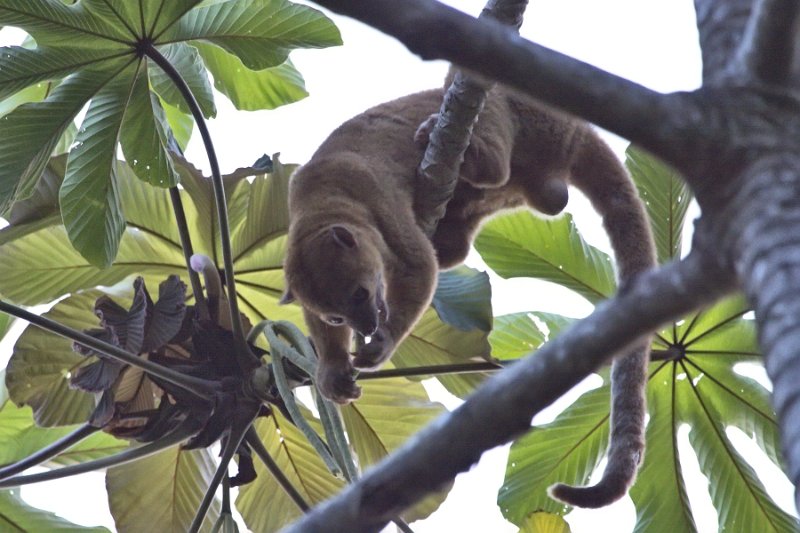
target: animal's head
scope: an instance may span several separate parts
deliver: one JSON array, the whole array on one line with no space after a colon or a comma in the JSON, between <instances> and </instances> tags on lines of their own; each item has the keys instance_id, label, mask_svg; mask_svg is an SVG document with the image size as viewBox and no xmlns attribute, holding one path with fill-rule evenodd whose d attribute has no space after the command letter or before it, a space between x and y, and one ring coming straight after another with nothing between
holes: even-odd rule
<instances>
[{"instance_id":1,"label":"animal's head","mask_svg":"<svg viewBox=\"0 0 800 533\"><path fill-rule=\"evenodd\" d=\"M287 288L280 303L288 303L296 299L307 309L329 325L336 326L347 325L363 335L370 336L377 330L378 326L388 318L388 311L384 297L383 262L380 252L368 234L352 226L336 224L326 227L312 235L301 238L290 236L284 268Z\"/></svg>"}]
</instances>

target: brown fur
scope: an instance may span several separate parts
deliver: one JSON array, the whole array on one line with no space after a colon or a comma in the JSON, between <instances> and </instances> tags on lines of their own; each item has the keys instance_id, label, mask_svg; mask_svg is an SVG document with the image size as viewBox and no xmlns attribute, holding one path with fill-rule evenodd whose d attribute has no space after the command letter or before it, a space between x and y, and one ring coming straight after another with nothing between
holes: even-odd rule
<instances>
[{"instance_id":1,"label":"brown fur","mask_svg":"<svg viewBox=\"0 0 800 533\"><path fill-rule=\"evenodd\" d=\"M440 89L422 92L379 105L348 121L334 131L291 181L289 199L290 221L288 251L285 266L287 289L284 302L296 298L302 305L319 357L317 384L323 395L343 404L361 395L354 379L355 368L375 368L387 360L430 303L439 270L462 263L481 221L500 210L528 206L550 216L559 213L567 203L568 182L584 192L602 217L617 258L620 278L623 283L655 264L654 250L647 220L634 186L616 157L588 125L517 98L500 88L492 90L478 121L460 173L460 181L431 242L419 228L413 206L416 169L422 157L432 114L436 113L444 95ZM624 495L635 475L643 450L647 350L644 346L615 364L612 374L613 389L612 430L608 467L602 481L592 488L553 487L553 495L571 504L594 507L604 505ZM372 337L372 342L359 348L351 359L351 328ZM322 320L341 317L344 323L336 327Z\"/></svg>"}]
</instances>

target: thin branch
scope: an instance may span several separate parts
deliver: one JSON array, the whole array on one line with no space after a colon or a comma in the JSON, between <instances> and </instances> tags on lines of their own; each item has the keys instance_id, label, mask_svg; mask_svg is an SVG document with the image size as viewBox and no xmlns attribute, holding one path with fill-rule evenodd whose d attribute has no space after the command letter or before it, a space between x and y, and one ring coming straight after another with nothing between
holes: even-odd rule
<instances>
[{"instance_id":1,"label":"thin branch","mask_svg":"<svg viewBox=\"0 0 800 533\"><path fill-rule=\"evenodd\" d=\"M701 129L687 117L675 112L682 101L661 94L560 53L521 38L511 29L491 20L480 20L431 0L314 0L318 4L366 23L396 38L424 59L447 59L460 67L506 84L555 107L583 118L632 141L670 162L679 161L688 157L686 150L691 144L675 143L676 138L702 135Z\"/></svg>"},{"instance_id":2,"label":"thin branch","mask_svg":"<svg viewBox=\"0 0 800 533\"><path fill-rule=\"evenodd\" d=\"M191 90L179 73L169 62L151 43L144 49L144 53L157 64L176 86L186 102L194 118L202 138L209 161L211 172L216 204L224 266L224 271L232 324L235 346L235 350L240 368L244 371L250 370L259 363L247 346L239 311L234 276L234 271L230 238L230 231L225 192L218 161L211 137L201 110Z\"/></svg>"},{"instance_id":3,"label":"thin branch","mask_svg":"<svg viewBox=\"0 0 800 533\"><path fill-rule=\"evenodd\" d=\"M459 170L470 142L473 128L484 105L489 91L494 84L487 84L470 77L461 71L457 71L451 84L444 95L440 111L436 116L435 126L431 130L427 147L417 172L418 185L415 200L415 211L419 214L418 223L428 237L433 236L439 221L444 215L458 182ZM527 5L527 0L490 0L478 18L490 18L518 30L522 23L522 16Z\"/></svg>"},{"instance_id":4,"label":"thin branch","mask_svg":"<svg viewBox=\"0 0 800 533\"><path fill-rule=\"evenodd\" d=\"M226 440L222 453L218 467L207 489L195 515L194 519L188 530L191 533L197 533L202 525L203 521L208 510L215 497L216 491L222 481L222 479L228 475L228 468L229 464L244 438L257 414L257 410L250 413L237 413L238 420L235 421Z\"/></svg>"},{"instance_id":5,"label":"thin branch","mask_svg":"<svg viewBox=\"0 0 800 533\"><path fill-rule=\"evenodd\" d=\"M491 372L503 369L506 366L519 360L517 358L512 360L498 360L495 362L471 363L467 363L444 365L436 365L391 369L368 372L360 372L356 379L360 381L369 380L402 377L439 376L444 375L478 373L483 372Z\"/></svg>"},{"instance_id":6,"label":"thin branch","mask_svg":"<svg viewBox=\"0 0 800 533\"><path fill-rule=\"evenodd\" d=\"M156 441L135 448L129 449L111 456L44 472L28 475L19 476L0 480L0 488L7 488L48 481L121 465L146 457L178 444L187 439L198 430L196 423L188 418L184 423L169 434Z\"/></svg>"},{"instance_id":7,"label":"thin branch","mask_svg":"<svg viewBox=\"0 0 800 533\"><path fill-rule=\"evenodd\" d=\"M43 329L71 340L81 345L122 363L139 368L151 375L173 384L204 399L211 398L219 386L215 382L187 375L153 362L86 334L68 327L42 316L37 315L21 308L0 300L0 311L22 319Z\"/></svg>"},{"instance_id":8,"label":"thin branch","mask_svg":"<svg viewBox=\"0 0 800 533\"><path fill-rule=\"evenodd\" d=\"M789 80L794 56L798 16L800 12L800 3L796 0L761 0L757 2L749 21L740 50L740 60L746 69L762 81L768 83L783 84Z\"/></svg>"},{"instance_id":9,"label":"thin branch","mask_svg":"<svg viewBox=\"0 0 800 533\"><path fill-rule=\"evenodd\" d=\"M555 400L586 376L608 360L610 354L620 353L665 322L717 299L735 288L734 272L717 264L713 255L699 253L696 240L695 250L684 261L672 263L659 270L641 275L624 291L613 298L598 305L592 315L574 325L509 371L498 373L481 386L462 406L431 424L387 459L370 469L361 480L307 515L286 531L291 532L312 531L341 532L378 530L396 515L472 466L484 451L515 438L529 429L532 416Z\"/></svg>"},{"instance_id":10,"label":"thin branch","mask_svg":"<svg viewBox=\"0 0 800 533\"><path fill-rule=\"evenodd\" d=\"M67 435L23 459L19 461L0 468L0 479L4 479L22 472L27 469L40 464L56 456L97 432L100 428L95 427L88 424L84 424Z\"/></svg>"},{"instance_id":11,"label":"thin branch","mask_svg":"<svg viewBox=\"0 0 800 533\"><path fill-rule=\"evenodd\" d=\"M171 187L169 191L181 242L181 247L183 251L192 290L195 300L195 304L201 317L208 317L208 312L207 302L204 297L199 275L191 266L191 258L194 252L182 202L179 189L176 187Z\"/></svg>"},{"instance_id":12,"label":"thin branch","mask_svg":"<svg viewBox=\"0 0 800 533\"><path fill-rule=\"evenodd\" d=\"M280 486L301 511L306 512L310 509L310 506L303 497L294 487L271 456L259 438L255 429L251 427L248 430L245 438L247 443L261 460Z\"/></svg>"}]
</instances>

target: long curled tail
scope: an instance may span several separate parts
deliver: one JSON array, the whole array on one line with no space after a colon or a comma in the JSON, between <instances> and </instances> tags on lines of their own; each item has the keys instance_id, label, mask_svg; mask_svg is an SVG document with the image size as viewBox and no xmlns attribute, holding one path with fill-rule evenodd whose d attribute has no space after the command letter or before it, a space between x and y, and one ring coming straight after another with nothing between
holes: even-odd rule
<instances>
[{"instance_id":1,"label":"long curled tail","mask_svg":"<svg viewBox=\"0 0 800 533\"><path fill-rule=\"evenodd\" d=\"M622 165L604 142L592 131L586 130L581 138L576 140L575 158L571 171L572 182L586 195L601 216L616 258L621 289L639 274L656 266L655 247L644 207L630 178ZM611 426L607 465L600 481L595 486L575 487L563 484L552 485L549 491L551 496L573 506L595 508L607 505L624 496L634 481L644 453L644 431L645 427L647 370L650 340L648 339L627 354L614 360L611 373Z\"/></svg>"}]
</instances>

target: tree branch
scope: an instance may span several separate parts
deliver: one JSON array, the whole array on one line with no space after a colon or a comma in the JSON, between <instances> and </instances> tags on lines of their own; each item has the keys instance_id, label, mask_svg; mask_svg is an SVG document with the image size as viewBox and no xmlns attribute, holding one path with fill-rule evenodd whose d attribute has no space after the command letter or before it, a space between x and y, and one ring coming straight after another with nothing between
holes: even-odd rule
<instances>
[{"instance_id":1,"label":"tree branch","mask_svg":"<svg viewBox=\"0 0 800 533\"><path fill-rule=\"evenodd\" d=\"M40 464L56 456L97 432L100 428L95 427L88 424L84 424L68 434L45 447L17 462L3 466L0 470L0 480L17 474L27 469Z\"/></svg>"},{"instance_id":2,"label":"tree branch","mask_svg":"<svg viewBox=\"0 0 800 533\"><path fill-rule=\"evenodd\" d=\"M699 33L703 65L703 79L705 84L723 75L729 66L739 47L751 12L753 0L694 0Z\"/></svg>"},{"instance_id":3,"label":"tree branch","mask_svg":"<svg viewBox=\"0 0 800 533\"><path fill-rule=\"evenodd\" d=\"M717 263L713 255L700 252L696 242L695 250L683 261L670 264L657 271L644 274L619 295L599 305L589 317L579 322L510 370L498 373L479 388L461 407L424 429L388 458L368 471L362 479L313 511L286 531L296 533L304 531L348 532L378 530L395 515L471 467L484 451L515 438L529 429L532 416L607 361L610 354L620 353L661 324L717 299L735 288L733 272Z\"/></svg>"},{"instance_id":4,"label":"tree branch","mask_svg":"<svg viewBox=\"0 0 800 533\"><path fill-rule=\"evenodd\" d=\"M798 14L800 14L800 3L795 0L759 0L749 20L740 50L740 61L749 74L754 75L761 81L772 84L784 84L789 80L794 56Z\"/></svg>"},{"instance_id":5,"label":"tree branch","mask_svg":"<svg viewBox=\"0 0 800 533\"><path fill-rule=\"evenodd\" d=\"M688 124L680 111L681 102L577 60L521 38L514 31L491 20L478 20L432 0L315 0L316 3L366 23L398 39L412 51L425 59L446 59L464 68L505 84L551 105L583 118L632 141L671 163L688 157L685 148L690 142L675 148L675 139L698 134L695 124Z\"/></svg>"},{"instance_id":6,"label":"tree branch","mask_svg":"<svg viewBox=\"0 0 800 533\"><path fill-rule=\"evenodd\" d=\"M418 169L417 176L419 184L416 189L415 209L419 216L419 224L426 235L432 237L440 220L444 215L458 182L459 170L463 161L464 154L469 145L473 128L484 105L487 95L493 84L486 84L457 71L451 84L445 94L441 108L435 119L435 125L431 131L425 153ZM522 23L522 16L528 0L490 0L479 16L484 19L493 19L518 31Z\"/></svg>"}]
</instances>

